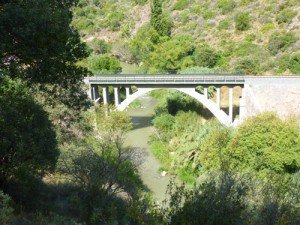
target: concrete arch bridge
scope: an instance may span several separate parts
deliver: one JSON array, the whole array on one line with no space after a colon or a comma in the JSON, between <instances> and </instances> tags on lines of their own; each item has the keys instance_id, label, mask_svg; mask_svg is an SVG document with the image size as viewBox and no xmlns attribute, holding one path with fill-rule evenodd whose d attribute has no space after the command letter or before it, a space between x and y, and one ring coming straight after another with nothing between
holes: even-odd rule
<instances>
[{"instance_id":1,"label":"concrete arch bridge","mask_svg":"<svg viewBox=\"0 0 300 225\"><path fill-rule=\"evenodd\" d=\"M108 87L113 87L114 91L114 96L113 101L117 109L122 111L136 99L154 90L163 88L174 89L186 94L192 97L202 104L223 124L228 126L240 123L246 117L251 115L250 111L258 111L255 114L263 111L261 104L255 95L252 89L253 85L259 86L260 85L274 86L279 85L292 85L297 84L299 88L299 100L300 98L300 76L278 76L274 77L258 76L224 75L177 75L168 74L164 75L111 75L92 77L86 77L84 81L89 85L88 96L94 101L109 105L110 101L108 91ZM239 112L239 119L234 120L233 116L234 100L234 87L238 87L239 104L238 102ZM228 111L221 108L221 88L226 87L227 92L225 97L228 102ZM124 87L126 91L126 97L122 102L120 96L120 87ZM211 86L215 87L214 97L210 98L208 94L208 88ZM204 91L200 93L195 89L199 86L202 86ZM99 93L99 87L102 87L102 94ZM137 91L132 92L133 85ZM247 103L250 109L247 110Z\"/></svg>"}]
</instances>

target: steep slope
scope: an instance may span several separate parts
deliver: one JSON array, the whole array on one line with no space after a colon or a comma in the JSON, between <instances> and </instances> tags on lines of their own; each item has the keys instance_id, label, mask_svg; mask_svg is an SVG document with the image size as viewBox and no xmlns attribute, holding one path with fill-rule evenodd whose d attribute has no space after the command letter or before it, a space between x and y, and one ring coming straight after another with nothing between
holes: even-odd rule
<instances>
[{"instance_id":1,"label":"steep slope","mask_svg":"<svg viewBox=\"0 0 300 225\"><path fill-rule=\"evenodd\" d=\"M239 70L249 74L300 74L300 43L299 39L300 29L300 2L296 0L197 0L163 0L163 12L172 19L171 39L180 35L191 36L194 49L204 44L214 51L218 58L217 62L208 66L221 71L235 71ZM136 52L132 48L140 48L132 43L138 31L149 23L151 14L150 0L93 0L85 1L81 0L75 11L74 24L80 31L83 37L92 47L95 40L104 40L110 44L112 50L107 53L117 56L122 62L143 64L152 63L151 57L155 57L155 49L162 48L160 44L168 39L161 39L150 47L148 56L136 60ZM193 62L186 63L182 66L174 66L175 70L181 70L190 67L207 65L198 63L199 59L193 54L188 53ZM147 37L143 33L140 39L146 43ZM167 70L172 68L158 68ZM179 61L188 60L184 58Z\"/></svg>"}]
</instances>

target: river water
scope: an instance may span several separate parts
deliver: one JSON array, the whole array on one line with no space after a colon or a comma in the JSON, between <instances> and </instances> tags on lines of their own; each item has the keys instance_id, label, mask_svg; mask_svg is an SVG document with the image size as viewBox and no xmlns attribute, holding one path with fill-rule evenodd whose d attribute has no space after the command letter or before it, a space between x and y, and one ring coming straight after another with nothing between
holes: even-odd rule
<instances>
[{"instance_id":1,"label":"river water","mask_svg":"<svg viewBox=\"0 0 300 225\"><path fill-rule=\"evenodd\" d=\"M153 133L154 129L151 123L152 118L156 104L156 100L151 97L146 95L140 98L142 104L141 108L136 109L130 108L127 109L127 113L132 119L133 125L133 129L127 135L125 141L125 146L129 146L135 149L139 152L139 161L140 159L139 172L140 176L143 182L146 186L153 194L155 199L159 202L163 201L166 197L166 190L170 180L170 177L167 175L163 177L159 171L159 169L161 166L160 162L155 158L151 151L151 147L149 143L150 137Z\"/></svg>"}]
</instances>

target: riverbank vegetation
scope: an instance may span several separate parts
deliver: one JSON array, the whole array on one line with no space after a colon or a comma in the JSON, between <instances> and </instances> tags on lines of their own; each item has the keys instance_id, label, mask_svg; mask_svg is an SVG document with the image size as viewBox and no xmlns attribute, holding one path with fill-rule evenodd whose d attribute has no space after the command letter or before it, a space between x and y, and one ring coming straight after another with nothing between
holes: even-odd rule
<instances>
[{"instance_id":1,"label":"riverbank vegetation","mask_svg":"<svg viewBox=\"0 0 300 225\"><path fill-rule=\"evenodd\" d=\"M186 185L179 186L177 182L172 183L169 189L171 199L164 213L172 224L264 224L268 223L275 224L296 224L300 222L299 194L296 190L299 186L300 150L300 129L298 121L293 118L283 120L273 113L265 113L248 119L237 128L227 128L214 119L201 116L204 108L190 98L176 91L160 91L152 92L152 96L157 98L159 103L153 120L153 124L156 130L152 137L151 144L154 155L160 160L163 166L162 170L179 177ZM188 103L194 106L185 107Z\"/></svg>"}]
</instances>

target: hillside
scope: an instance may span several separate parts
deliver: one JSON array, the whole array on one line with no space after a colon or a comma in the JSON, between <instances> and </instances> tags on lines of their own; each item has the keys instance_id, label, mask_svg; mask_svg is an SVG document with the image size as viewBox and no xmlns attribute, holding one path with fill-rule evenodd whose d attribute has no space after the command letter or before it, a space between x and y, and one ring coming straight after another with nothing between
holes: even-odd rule
<instances>
[{"instance_id":1,"label":"hillside","mask_svg":"<svg viewBox=\"0 0 300 225\"><path fill-rule=\"evenodd\" d=\"M143 71L151 72L166 71L181 71L185 72L202 71L205 66L209 71L232 72L240 71L247 74L300 74L300 43L299 39L300 29L300 2L296 0L214 0L210 1L206 0L201 1L193 0L164 0L162 6L163 11L162 16L164 24L160 24L162 29L170 28L170 32L163 34L157 29L150 25L152 0L91 0L85 1L81 0L74 10L75 15L73 25L80 30L83 39L91 48L94 54L84 63L94 72L105 71L119 72L121 69L118 61L121 61L122 72Z\"/></svg>"}]
</instances>

